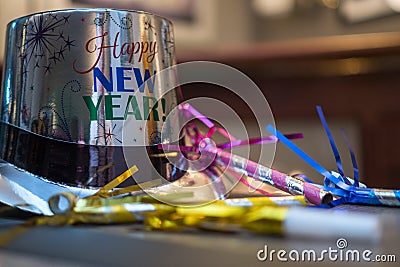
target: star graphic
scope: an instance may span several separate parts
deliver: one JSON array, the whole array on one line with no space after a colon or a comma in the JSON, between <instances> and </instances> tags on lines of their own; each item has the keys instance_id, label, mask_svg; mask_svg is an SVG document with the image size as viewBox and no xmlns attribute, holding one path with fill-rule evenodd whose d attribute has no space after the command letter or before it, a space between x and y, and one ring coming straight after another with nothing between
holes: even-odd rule
<instances>
[{"instance_id":1,"label":"star graphic","mask_svg":"<svg viewBox=\"0 0 400 267\"><path fill-rule=\"evenodd\" d=\"M53 14L52 12L49 12L49 16L53 17L52 18L52 20L57 20L57 14Z\"/></svg>"},{"instance_id":2,"label":"star graphic","mask_svg":"<svg viewBox=\"0 0 400 267\"><path fill-rule=\"evenodd\" d=\"M71 47L72 46L76 46L72 43L76 41L74 40L70 40L70 37L68 36L66 41L64 38L65 44L64 48L67 48L68 46L68 51L70 51Z\"/></svg>"},{"instance_id":3,"label":"star graphic","mask_svg":"<svg viewBox=\"0 0 400 267\"><path fill-rule=\"evenodd\" d=\"M66 49L61 46L59 51L57 52L58 56L58 58L62 58L64 61L64 54L63 54L65 50Z\"/></svg>"},{"instance_id":4,"label":"star graphic","mask_svg":"<svg viewBox=\"0 0 400 267\"><path fill-rule=\"evenodd\" d=\"M24 117L27 117L29 114L29 110L26 105L24 105L22 111L21 112Z\"/></svg>"},{"instance_id":5,"label":"star graphic","mask_svg":"<svg viewBox=\"0 0 400 267\"><path fill-rule=\"evenodd\" d=\"M115 136L117 135L112 132L116 129L116 124L114 124L113 128L108 128L108 130L102 125L100 123L100 125L103 129L103 134L96 136L95 139L105 138L104 139L106 144L108 144L113 138L118 141L118 142L122 144L122 141Z\"/></svg>"},{"instance_id":6,"label":"star graphic","mask_svg":"<svg viewBox=\"0 0 400 267\"><path fill-rule=\"evenodd\" d=\"M54 62L54 64L58 63L56 62L59 61L59 60L56 55L56 52L53 52L53 56L48 59L55 61Z\"/></svg>"},{"instance_id":7,"label":"star graphic","mask_svg":"<svg viewBox=\"0 0 400 267\"><path fill-rule=\"evenodd\" d=\"M85 22L85 18L83 16L81 19L82 24L83 23Z\"/></svg>"},{"instance_id":8,"label":"star graphic","mask_svg":"<svg viewBox=\"0 0 400 267\"><path fill-rule=\"evenodd\" d=\"M115 136L115 134L111 133L111 129L108 129L108 132L105 133L106 139L111 138L113 136Z\"/></svg>"},{"instance_id":9,"label":"star graphic","mask_svg":"<svg viewBox=\"0 0 400 267\"><path fill-rule=\"evenodd\" d=\"M69 16L63 16L64 22L64 23L68 23L69 25L69 19L71 15L67 15Z\"/></svg>"},{"instance_id":10,"label":"star graphic","mask_svg":"<svg viewBox=\"0 0 400 267\"><path fill-rule=\"evenodd\" d=\"M146 18L145 22L144 23L144 28L147 30L152 30L150 31L154 32L155 36L156 35L158 34L154 31L155 29L154 25L151 24L151 20L150 18Z\"/></svg>"},{"instance_id":11,"label":"star graphic","mask_svg":"<svg viewBox=\"0 0 400 267\"><path fill-rule=\"evenodd\" d=\"M60 39L64 39L63 40L65 39L63 33L63 31L60 31L59 34L58 39L57 37L56 41Z\"/></svg>"},{"instance_id":12,"label":"star graphic","mask_svg":"<svg viewBox=\"0 0 400 267\"><path fill-rule=\"evenodd\" d=\"M166 40L164 41L165 45L165 49L164 47L165 52L169 54L171 57L172 53L171 51L174 45L173 41Z\"/></svg>"},{"instance_id":13,"label":"star graphic","mask_svg":"<svg viewBox=\"0 0 400 267\"><path fill-rule=\"evenodd\" d=\"M45 68L45 75L47 72L51 73L51 63L47 64L49 65L42 66Z\"/></svg>"},{"instance_id":14,"label":"star graphic","mask_svg":"<svg viewBox=\"0 0 400 267\"><path fill-rule=\"evenodd\" d=\"M172 34L169 26L165 26L167 27L163 28L162 33L164 37L163 40L164 49L167 55L172 56L172 51L174 47L174 43Z\"/></svg>"}]
</instances>

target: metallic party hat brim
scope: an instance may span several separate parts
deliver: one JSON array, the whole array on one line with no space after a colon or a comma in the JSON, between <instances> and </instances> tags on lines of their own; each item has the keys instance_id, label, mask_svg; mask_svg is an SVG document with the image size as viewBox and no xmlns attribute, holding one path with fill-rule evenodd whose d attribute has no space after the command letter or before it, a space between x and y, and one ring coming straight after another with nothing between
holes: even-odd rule
<instances>
[{"instance_id":1,"label":"metallic party hat brim","mask_svg":"<svg viewBox=\"0 0 400 267\"><path fill-rule=\"evenodd\" d=\"M72 187L53 183L16 167L6 161L0 160L0 202L8 205L17 207L23 210L39 214L48 215L53 215L53 214L48 205L48 201L53 195L65 192L71 192L79 197L83 197L94 194L97 190Z\"/></svg>"}]
</instances>

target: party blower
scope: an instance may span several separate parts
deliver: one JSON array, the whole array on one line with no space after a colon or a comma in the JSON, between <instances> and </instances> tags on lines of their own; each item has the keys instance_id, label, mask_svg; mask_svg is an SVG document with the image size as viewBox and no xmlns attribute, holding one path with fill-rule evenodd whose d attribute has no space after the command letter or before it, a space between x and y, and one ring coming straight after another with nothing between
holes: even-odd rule
<instances>
[{"instance_id":1,"label":"party blower","mask_svg":"<svg viewBox=\"0 0 400 267\"><path fill-rule=\"evenodd\" d=\"M31 206L24 208L50 215L47 202L52 195L68 190L82 197L91 194L130 168L126 163L123 154L129 154L130 158L140 168L140 176L128 180L121 186L128 186L132 183L141 183L141 177L148 180L156 170L164 179L156 181L152 185L160 184L164 181L173 182L186 173L168 162L158 148L157 144L168 143L168 134L161 130L179 129L178 115L164 123L166 116L175 116L169 112L178 105L177 90L163 90L178 81L174 75L161 79L155 79L157 73L175 64L174 38L171 21L145 12L104 9L75 9L38 13L19 18L8 24L1 98L1 123L0 156L3 161L0 167L2 185L5 179L14 192ZM2 202L14 205L19 204L17 200L3 196ZM148 155L159 155L150 158L152 167L148 165ZM129 139L122 132L129 133Z\"/></svg>"}]
</instances>

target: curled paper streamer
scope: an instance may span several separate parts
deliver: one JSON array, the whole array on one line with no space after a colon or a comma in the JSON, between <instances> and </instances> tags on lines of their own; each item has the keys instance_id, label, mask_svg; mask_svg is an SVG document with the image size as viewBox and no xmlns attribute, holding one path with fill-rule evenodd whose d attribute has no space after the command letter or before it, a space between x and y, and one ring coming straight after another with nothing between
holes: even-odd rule
<instances>
[{"instance_id":1,"label":"curled paper streamer","mask_svg":"<svg viewBox=\"0 0 400 267\"><path fill-rule=\"evenodd\" d=\"M339 154L331 133L324 116L321 108L317 107L320 118L327 134L337 163L339 173L327 170L304 152L297 146L271 125L266 126L268 130L290 149L305 161L319 173L324 176L324 186L313 184L337 196L338 199L328 204L331 207L346 203L359 204L379 205L396 206L400 206L400 190L378 189L364 187L358 180L358 169L353 150L352 150L346 137L345 138L348 145L352 160L354 169L354 180L344 176L344 174Z\"/></svg>"}]
</instances>

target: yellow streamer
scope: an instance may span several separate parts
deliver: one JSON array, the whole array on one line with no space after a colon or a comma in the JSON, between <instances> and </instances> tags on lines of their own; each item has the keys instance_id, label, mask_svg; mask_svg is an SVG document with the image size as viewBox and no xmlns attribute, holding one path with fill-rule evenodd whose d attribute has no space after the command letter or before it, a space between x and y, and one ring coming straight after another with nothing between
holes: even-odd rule
<instances>
[{"instance_id":1,"label":"yellow streamer","mask_svg":"<svg viewBox=\"0 0 400 267\"><path fill-rule=\"evenodd\" d=\"M239 198L235 199L219 200L207 205L194 207L176 207L162 203L161 200L168 201L193 196L192 192L175 193L164 195L159 201L145 194L115 198L121 195L140 190L144 187L159 185L161 180L155 180L119 189L114 189L138 171L137 167L133 166L100 189L93 195L80 199L72 193L63 193L56 195L49 199L49 206L55 215L50 217L41 216L33 218L5 233L0 236L0 246L3 246L18 235L23 233L32 226L49 225L54 226L80 224L109 224L143 222L148 228L168 231L191 227L216 231L237 231L237 229L246 229L256 233L277 234L283 234L283 222L286 217L288 206L295 205L305 206L307 202L304 196L272 197ZM68 203L66 208L61 210L58 204L63 197Z\"/></svg>"},{"instance_id":2,"label":"yellow streamer","mask_svg":"<svg viewBox=\"0 0 400 267\"><path fill-rule=\"evenodd\" d=\"M123 173L116 178L111 181L99 190L95 195L105 192L107 192L113 189L126 180L130 177L134 175L138 170L137 166L135 165L133 166Z\"/></svg>"}]
</instances>

